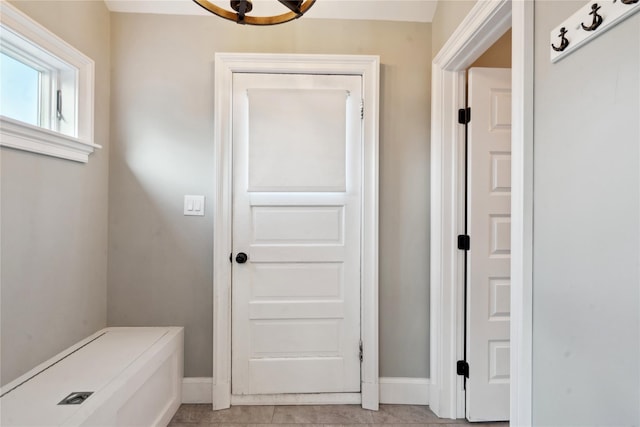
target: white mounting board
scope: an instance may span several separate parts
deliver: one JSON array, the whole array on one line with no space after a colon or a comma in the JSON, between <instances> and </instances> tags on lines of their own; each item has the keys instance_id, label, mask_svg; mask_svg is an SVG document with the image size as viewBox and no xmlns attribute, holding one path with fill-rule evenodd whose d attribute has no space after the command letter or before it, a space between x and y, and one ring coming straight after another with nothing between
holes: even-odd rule
<instances>
[{"instance_id":1,"label":"white mounting board","mask_svg":"<svg viewBox=\"0 0 640 427\"><path fill-rule=\"evenodd\" d=\"M550 32L550 39L549 46L551 62L555 63L561 59L608 30L640 10L640 1L632 4L625 4L620 0L603 0L588 3ZM594 15L590 15L593 3L597 3L600 7L598 14L603 17L603 22L595 31L587 31L582 28L581 24L583 23L587 26L591 25ZM554 50L551 45L559 46L561 41L559 34L562 27L566 28L567 32L565 37L569 40L569 46L563 51L559 52Z\"/></svg>"}]
</instances>

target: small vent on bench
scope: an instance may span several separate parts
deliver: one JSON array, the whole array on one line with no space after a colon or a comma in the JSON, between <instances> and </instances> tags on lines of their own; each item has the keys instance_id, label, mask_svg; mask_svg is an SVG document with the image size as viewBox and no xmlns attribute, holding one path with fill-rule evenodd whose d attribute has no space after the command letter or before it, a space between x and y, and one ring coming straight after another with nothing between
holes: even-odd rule
<instances>
[{"instance_id":1,"label":"small vent on bench","mask_svg":"<svg viewBox=\"0 0 640 427\"><path fill-rule=\"evenodd\" d=\"M59 401L58 405L78 405L83 403L89 396L93 394L93 392L72 392L60 402Z\"/></svg>"}]
</instances>

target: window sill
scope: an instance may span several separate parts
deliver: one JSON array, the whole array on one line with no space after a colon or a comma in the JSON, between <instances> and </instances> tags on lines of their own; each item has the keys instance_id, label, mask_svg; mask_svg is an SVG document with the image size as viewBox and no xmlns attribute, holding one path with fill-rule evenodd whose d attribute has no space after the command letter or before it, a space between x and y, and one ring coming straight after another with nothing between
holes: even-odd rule
<instances>
[{"instance_id":1,"label":"window sill","mask_svg":"<svg viewBox=\"0 0 640 427\"><path fill-rule=\"evenodd\" d=\"M80 139L42 128L23 123L0 115L0 146L8 147L84 163L87 163L89 155L96 149L103 148L99 145L80 140Z\"/></svg>"}]
</instances>

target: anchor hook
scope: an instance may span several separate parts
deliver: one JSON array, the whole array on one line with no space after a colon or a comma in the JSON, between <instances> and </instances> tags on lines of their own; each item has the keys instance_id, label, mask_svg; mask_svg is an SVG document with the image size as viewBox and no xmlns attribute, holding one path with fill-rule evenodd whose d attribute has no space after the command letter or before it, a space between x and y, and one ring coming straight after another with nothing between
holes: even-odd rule
<instances>
[{"instance_id":1,"label":"anchor hook","mask_svg":"<svg viewBox=\"0 0 640 427\"><path fill-rule=\"evenodd\" d=\"M559 37L561 37L561 42L560 46L556 46L552 43L551 46L555 51L560 52L564 51L568 46L569 45L569 41L565 36L568 32L565 27L561 27Z\"/></svg>"},{"instance_id":2,"label":"anchor hook","mask_svg":"<svg viewBox=\"0 0 640 427\"><path fill-rule=\"evenodd\" d=\"M592 11L588 14L593 16L593 21L591 25L587 26L586 27L584 23L581 23L582 28L586 31L593 31L595 30L602 24L603 20L602 16L598 14L598 11L601 7L596 3L594 3L591 7Z\"/></svg>"}]
</instances>

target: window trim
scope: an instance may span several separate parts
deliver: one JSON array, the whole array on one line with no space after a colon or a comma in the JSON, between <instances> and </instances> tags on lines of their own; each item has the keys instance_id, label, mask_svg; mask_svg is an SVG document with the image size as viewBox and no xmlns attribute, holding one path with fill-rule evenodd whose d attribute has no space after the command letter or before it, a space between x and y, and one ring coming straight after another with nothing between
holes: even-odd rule
<instances>
[{"instance_id":1,"label":"window trim","mask_svg":"<svg viewBox=\"0 0 640 427\"><path fill-rule=\"evenodd\" d=\"M0 0L0 40L4 39L5 31L11 32L59 60L77 69L75 103L75 137L57 131L24 123L4 116L0 116L0 145L13 148L85 163L88 162L88 156L101 146L94 143L94 93L95 65L94 61L54 34L7 2Z\"/></svg>"}]
</instances>

